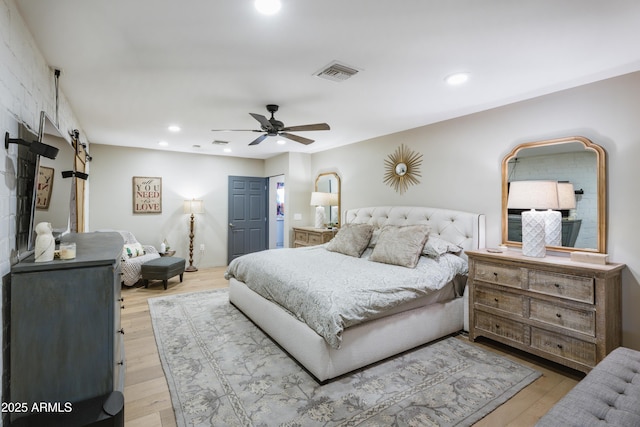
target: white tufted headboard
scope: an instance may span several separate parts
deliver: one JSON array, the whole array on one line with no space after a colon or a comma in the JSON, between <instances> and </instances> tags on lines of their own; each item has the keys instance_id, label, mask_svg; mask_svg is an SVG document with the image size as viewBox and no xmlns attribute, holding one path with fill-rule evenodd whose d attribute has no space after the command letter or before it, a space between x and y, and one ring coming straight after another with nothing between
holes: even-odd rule
<instances>
[{"instance_id":1,"label":"white tufted headboard","mask_svg":"<svg viewBox=\"0 0 640 427\"><path fill-rule=\"evenodd\" d=\"M382 206L351 209L345 212L344 224L353 223L365 223L380 227L387 225L403 225L426 224L431 225L431 234L437 235L450 242L457 244L465 250L485 248L485 215L460 211L436 208L407 206Z\"/></svg>"}]
</instances>

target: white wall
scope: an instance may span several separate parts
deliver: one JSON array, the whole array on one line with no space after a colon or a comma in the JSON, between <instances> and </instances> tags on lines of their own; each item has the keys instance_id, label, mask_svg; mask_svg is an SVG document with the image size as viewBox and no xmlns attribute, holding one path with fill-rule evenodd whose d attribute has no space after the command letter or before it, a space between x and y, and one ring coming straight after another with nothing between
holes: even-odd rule
<instances>
[{"instance_id":1,"label":"white wall","mask_svg":"<svg viewBox=\"0 0 640 427\"><path fill-rule=\"evenodd\" d=\"M634 189L640 181L640 119L640 76L639 72L448 121L367 141L312 155L311 170L314 176L322 171L335 170L342 178L342 209L383 204L398 204L446 207L483 213L487 215L487 246L497 246L501 241L501 160L515 145L525 142L568 136L583 136L602 146L608 153L608 252L612 261L628 264L623 276L622 293L623 345L640 350L640 255L640 232L637 223L640 200ZM423 154L421 184L412 187L402 196L383 183L384 160L401 143Z\"/></svg>"},{"instance_id":2,"label":"white wall","mask_svg":"<svg viewBox=\"0 0 640 427\"><path fill-rule=\"evenodd\" d=\"M89 202L89 231L105 229L124 229L132 232L141 243L159 247L162 240L166 238L172 249L177 251L175 255L189 259L189 215L183 213L183 201L194 198L203 200L205 213L195 215L194 265L201 268L227 265L228 203L228 176L264 176L264 160L259 160L130 148L92 144L90 152L93 158L91 164ZM132 180L134 176L162 177L162 214L133 214ZM200 251L200 244L205 244L205 252Z\"/></svg>"},{"instance_id":3,"label":"white wall","mask_svg":"<svg viewBox=\"0 0 640 427\"><path fill-rule=\"evenodd\" d=\"M7 131L11 137L17 137L19 124L23 123L38 133L40 112L45 110L51 118L55 118L55 94L53 73L35 44L12 0L0 0L0 130L2 138ZM3 293L8 282L11 260L15 259L16 185L16 148L13 144L7 151L2 144L0 151L0 275L3 279ZM62 132L81 128L63 94L59 95L59 126ZM6 334L6 325L3 324L2 335ZM1 360L3 352L0 352L0 365L4 365Z\"/></svg>"}]
</instances>

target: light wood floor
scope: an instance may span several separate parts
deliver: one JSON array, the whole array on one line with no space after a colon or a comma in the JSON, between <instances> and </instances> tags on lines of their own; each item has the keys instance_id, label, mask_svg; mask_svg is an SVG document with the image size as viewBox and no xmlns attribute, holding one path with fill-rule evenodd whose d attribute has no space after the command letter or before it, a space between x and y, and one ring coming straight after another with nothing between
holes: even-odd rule
<instances>
[{"instance_id":1,"label":"light wood floor","mask_svg":"<svg viewBox=\"0 0 640 427\"><path fill-rule=\"evenodd\" d=\"M225 268L221 267L186 273L182 284L177 277L169 280L168 289L164 290L162 282L152 282L148 288L141 287L123 288L124 306L122 313L122 323L125 333L126 372L125 383L125 427L161 427L177 426L166 381L158 354L150 318L147 299L153 297L227 287L228 283L223 277ZM532 426L544 414L581 379L582 375L488 341L483 341L475 344L541 371L544 375L475 425L484 427L509 426L519 427ZM462 335L460 339L467 340Z\"/></svg>"}]
</instances>

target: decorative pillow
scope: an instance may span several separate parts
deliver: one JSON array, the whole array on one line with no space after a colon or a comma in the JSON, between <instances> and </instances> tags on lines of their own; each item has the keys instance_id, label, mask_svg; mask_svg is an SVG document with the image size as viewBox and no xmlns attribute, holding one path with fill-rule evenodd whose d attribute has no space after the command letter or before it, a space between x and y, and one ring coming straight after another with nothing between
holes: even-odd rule
<instances>
[{"instance_id":1,"label":"decorative pillow","mask_svg":"<svg viewBox=\"0 0 640 427\"><path fill-rule=\"evenodd\" d=\"M452 253L456 254L462 251L463 249L457 245L443 239L436 235L430 235L422 250L422 254L433 258L437 258L442 255L446 253Z\"/></svg>"},{"instance_id":2,"label":"decorative pillow","mask_svg":"<svg viewBox=\"0 0 640 427\"><path fill-rule=\"evenodd\" d=\"M142 247L141 243L136 243L134 244L125 244L123 248L123 258L127 259L130 258L134 258L145 254L143 247Z\"/></svg>"},{"instance_id":3,"label":"decorative pillow","mask_svg":"<svg viewBox=\"0 0 640 427\"><path fill-rule=\"evenodd\" d=\"M426 225L411 225L407 226L385 226L381 232L377 242L369 259L371 261L402 266L412 268L416 266L430 231L430 226Z\"/></svg>"},{"instance_id":4,"label":"decorative pillow","mask_svg":"<svg viewBox=\"0 0 640 427\"><path fill-rule=\"evenodd\" d=\"M371 238L374 227L368 224L347 224L341 228L331 241L327 244L326 249L330 251L336 252L355 257L360 257L368 245Z\"/></svg>"}]
</instances>

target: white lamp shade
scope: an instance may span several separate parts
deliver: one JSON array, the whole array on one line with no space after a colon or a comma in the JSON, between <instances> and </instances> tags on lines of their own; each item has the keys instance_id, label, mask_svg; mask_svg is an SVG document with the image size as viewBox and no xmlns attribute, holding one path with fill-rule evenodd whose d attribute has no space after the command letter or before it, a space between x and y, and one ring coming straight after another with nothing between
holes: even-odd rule
<instances>
[{"instance_id":1,"label":"white lamp shade","mask_svg":"<svg viewBox=\"0 0 640 427\"><path fill-rule=\"evenodd\" d=\"M201 200L197 200L194 199L190 200L185 200L183 206L183 212L186 214L200 214L204 212L203 201Z\"/></svg>"},{"instance_id":2,"label":"white lamp shade","mask_svg":"<svg viewBox=\"0 0 640 427\"><path fill-rule=\"evenodd\" d=\"M576 209L576 201L575 192L573 184L566 182L560 182L557 184L558 188L559 209Z\"/></svg>"},{"instance_id":3,"label":"white lamp shade","mask_svg":"<svg viewBox=\"0 0 640 427\"><path fill-rule=\"evenodd\" d=\"M507 208L512 209L558 209L558 186L556 181L546 181L540 180L538 181L514 181L510 183L508 200L507 204Z\"/></svg>"},{"instance_id":4,"label":"white lamp shade","mask_svg":"<svg viewBox=\"0 0 640 427\"><path fill-rule=\"evenodd\" d=\"M331 205L331 201L332 193L318 192L312 192L311 197L310 205L313 206L329 206Z\"/></svg>"}]
</instances>

